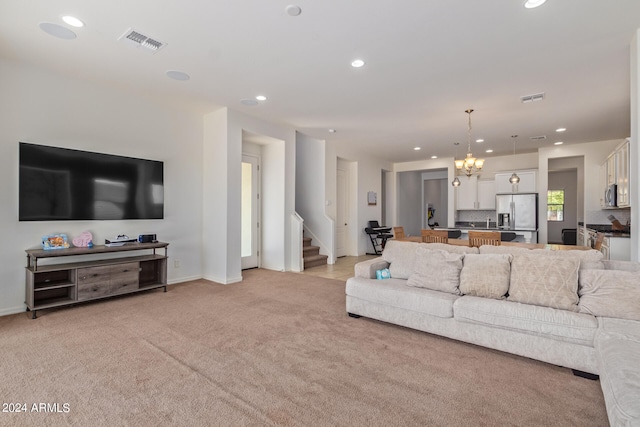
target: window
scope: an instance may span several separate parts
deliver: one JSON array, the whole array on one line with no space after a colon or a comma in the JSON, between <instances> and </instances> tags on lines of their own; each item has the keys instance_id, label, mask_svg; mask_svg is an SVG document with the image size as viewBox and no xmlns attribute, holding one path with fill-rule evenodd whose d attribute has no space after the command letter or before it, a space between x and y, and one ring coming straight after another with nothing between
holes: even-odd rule
<instances>
[{"instance_id":1,"label":"window","mask_svg":"<svg viewBox=\"0 0 640 427\"><path fill-rule=\"evenodd\" d=\"M547 221L564 221L564 205L565 197L564 190L549 190L547 196Z\"/></svg>"}]
</instances>

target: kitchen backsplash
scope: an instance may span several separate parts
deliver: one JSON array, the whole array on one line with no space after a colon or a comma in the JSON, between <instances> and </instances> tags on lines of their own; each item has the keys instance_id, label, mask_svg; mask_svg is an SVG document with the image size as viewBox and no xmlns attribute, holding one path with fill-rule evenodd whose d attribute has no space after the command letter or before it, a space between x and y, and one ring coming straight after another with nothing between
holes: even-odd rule
<instances>
[{"instance_id":1,"label":"kitchen backsplash","mask_svg":"<svg viewBox=\"0 0 640 427\"><path fill-rule=\"evenodd\" d=\"M609 209L605 210L601 210L587 211L585 217L585 224L602 224L607 225L612 223L608 218L609 215L613 215L622 225L626 225L629 220L630 222L630 217L631 209Z\"/></svg>"},{"instance_id":2,"label":"kitchen backsplash","mask_svg":"<svg viewBox=\"0 0 640 427\"><path fill-rule=\"evenodd\" d=\"M496 221L496 210L471 210L467 211L457 211L458 215L455 222L481 222L486 221L487 217L490 217L491 221L494 222Z\"/></svg>"}]
</instances>

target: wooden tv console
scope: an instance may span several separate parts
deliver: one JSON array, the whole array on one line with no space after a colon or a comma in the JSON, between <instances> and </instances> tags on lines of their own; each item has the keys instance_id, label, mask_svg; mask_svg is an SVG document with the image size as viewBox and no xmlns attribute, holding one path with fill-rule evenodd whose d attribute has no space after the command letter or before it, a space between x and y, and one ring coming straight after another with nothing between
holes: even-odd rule
<instances>
[{"instance_id":1,"label":"wooden tv console","mask_svg":"<svg viewBox=\"0 0 640 427\"><path fill-rule=\"evenodd\" d=\"M128 243L122 246L95 246L91 248L77 247L53 250L27 249L26 286L26 299L27 311L32 311L32 318L35 319L37 310L69 305L92 300L164 287L165 293L167 282L167 255L168 243L158 242L154 243ZM78 257L88 255L118 253L145 250L146 254L113 258L106 257L84 261L65 263L51 263L39 266L38 260L65 257ZM155 253L157 249L164 249L164 255Z\"/></svg>"}]
</instances>

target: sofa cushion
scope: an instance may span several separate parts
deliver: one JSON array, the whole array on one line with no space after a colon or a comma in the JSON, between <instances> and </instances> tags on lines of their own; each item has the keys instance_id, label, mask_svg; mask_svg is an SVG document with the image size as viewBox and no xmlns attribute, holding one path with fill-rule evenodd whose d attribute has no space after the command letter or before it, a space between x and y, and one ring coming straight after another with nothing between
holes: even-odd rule
<instances>
[{"instance_id":1,"label":"sofa cushion","mask_svg":"<svg viewBox=\"0 0 640 427\"><path fill-rule=\"evenodd\" d=\"M598 317L599 327L600 331L615 333L630 337L634 337L640 341L640 321L629 320L625 319L602 317Z\"/></svg>"},{"instance_id":2,"label":"sofa cushion","mask_svg":"<svg viewBox=\"0 0 640 427\"><path fill-rule=\"evenodd\" d=\"M578 272L580 264L579 258L573 257L560 257L544 254L517 254L512 260L509 293L508 301L517 302L574 311L578 311Z\"/></svg>"},{"instance_id":3,"label":"sofa cushion","mask_svg":"<svg viewBox=\"0 0 640 427\"><path fill-rule=\"evenodd\" d=\"M510 272L510 264L512 257L510 254L466 254L463 260L463 266L460 276L460 282L459 289L462 294L483 297L498 299L503 299L507 293L509 288Z\"/></svg>"},{"instance_id":4,"label":"sofa cushion","mask_svg":"<svg viewBox=\"0 0 640 427\"><path fill-rule=\"evenodd\" d=\"M510 254L512 255L524 253L528 253L532 250L528 248L519 247L515 246L505 246L499 245L501 246L489 245L482 245L479 249L479 254Z\"/></svg>"},{"instance_id":5,"label":"sofa cushion","mask_svg":"<svg viewBox=\"0 0 640 427\"><path fill-rule=\"evenodd\" d=\"M600 380L605 400L608 417L612 426L640 426L640 420L640 366L640 339L609 332L600 331L595 340L595 349L600 365Z\"/></svg>"},{"instance_id":6,"label":"sofa cushion","mask_svg":"<svg viewBox=\"0 0 640 427\"><path fill-rule=\"evenodd\" d=\"M501 246L484 245L480 247L480 254L506 253L514 255L529 254L539 254L548 255L565 258L577 258L581 261L580 269L604 269L605 266L603 258L603 254L599 251L591 249L589 250L564 250L552 251L548 249L544 249L540 248L536 249L531 249L514 246Z\"/></svg>"},{"instance_id":7,"label":"sofa cushion","mask_svg":"<svg viewBox=\"0 0 640 427\"><path fill-rule=\"evenodd\" d=\"M551 251L547 249L533 249L530 253L537 254L543 254L552 255L556 257L580 259L580 269L603 269L605 268L604 264L603 253L597 250L592 249L586 250L565 250Z\"/></svg>"},{"instance_id":8,"label":"sofa cushion","mask_svg":"<svg viewBox=\"0 0 640 427\"><path fill-rule=\"evenodd\" d=\"M444 243L424 243L420 245L430 249L437 249L444 250L448 252L461 254L476 254L480 253L479 248L475 247L464 246L448 244Z\"/></svg>"},{"instance_id":9,"label":"sofa cushion","mask_svg":"<svg viewBox=\"0 0 640 427\"><path fill-rule=\"evenodd\" d=\"M408 279L414 270L415 256L415 252L420 243L403 241L390 240L386 242L382 255L382 258L389 263L389 267L392 278L404 279Z\"/></svg>"},{"instance_id":10,"label":"sofa cushion","mask_svg":"<svg viewBox=\"0 0 640 427\"><path fill-rule=\"evenodd\" d=\"M459 297L450 293L439 292L421 288L410 287L406 285L406 280L392 278L384 281L354 277L347 280L346 287L346 294L353 297L375 303L443 318L453 318L453 302Z\"/></svg>"},{"instance_id":11,"label":"sofa cushion","mask_svg":"<svg viewBox=\"0 0 640 427\"><path fill-rule=\"evenodd\" d=\"M424 245L416 248L414 273L409 278L407 282L407 286L419 287L459 295L460 272L462 269L462 260L465 254L458 254L449 252L442 250L435 250L427 249Z\"/></svg>"},{"instance_id":12,"label":"sofa cushion","mask_svg":"<svg viewBox=\"0 0 640 427\"><path fill-rule=\"evenodd\" d=\"M634 320L640 320L640 272L612 270L580 270L578 293L580 297L579 306L580 312L592 314L596 316L611 317Z\"/></svg>"},{"instance_id":13,"label":"sofa cushion","mask_svg":"<svg viewBox=\"0 0 640 427\"><path fill-rule=\"evenodd\" d=\"M598 322L596 318L590 315L544 307L513 302L470 296L463 296L454 302L454 316L456 320L523 332L538 335L542 335L560 341L570 342L588 346L592 346L598 326Z\"/></svg>"},{"instance_id":14,"label":"sofa cushion","mask_svg":"<svg viewBox=\"0 0 640 427\"><path fill-rule=\"evenodd\" d=\"M635 272L640 271L640 262L625 261L619 260L603 260L604 266L605 269L610 270L633 271Z\"/></svg>"}]
</instances>

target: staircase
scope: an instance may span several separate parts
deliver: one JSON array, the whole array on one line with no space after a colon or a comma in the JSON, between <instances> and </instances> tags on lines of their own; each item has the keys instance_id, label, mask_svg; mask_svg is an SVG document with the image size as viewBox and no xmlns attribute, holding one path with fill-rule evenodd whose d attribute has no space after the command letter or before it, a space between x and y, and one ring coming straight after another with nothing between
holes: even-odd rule
<instances>
[{"instance_id":1,"label":"staircase","mask_svg":"<svg viewBox=\"0 0 640 427\"><path fill-rule=\"evenodd\" d=\"M304 269L306 269L327 264L328 256L319 254L319 246L312 246L311 243L312 239L308 237L303 237L303 255Z\"/></svg>"}]
</instances>

